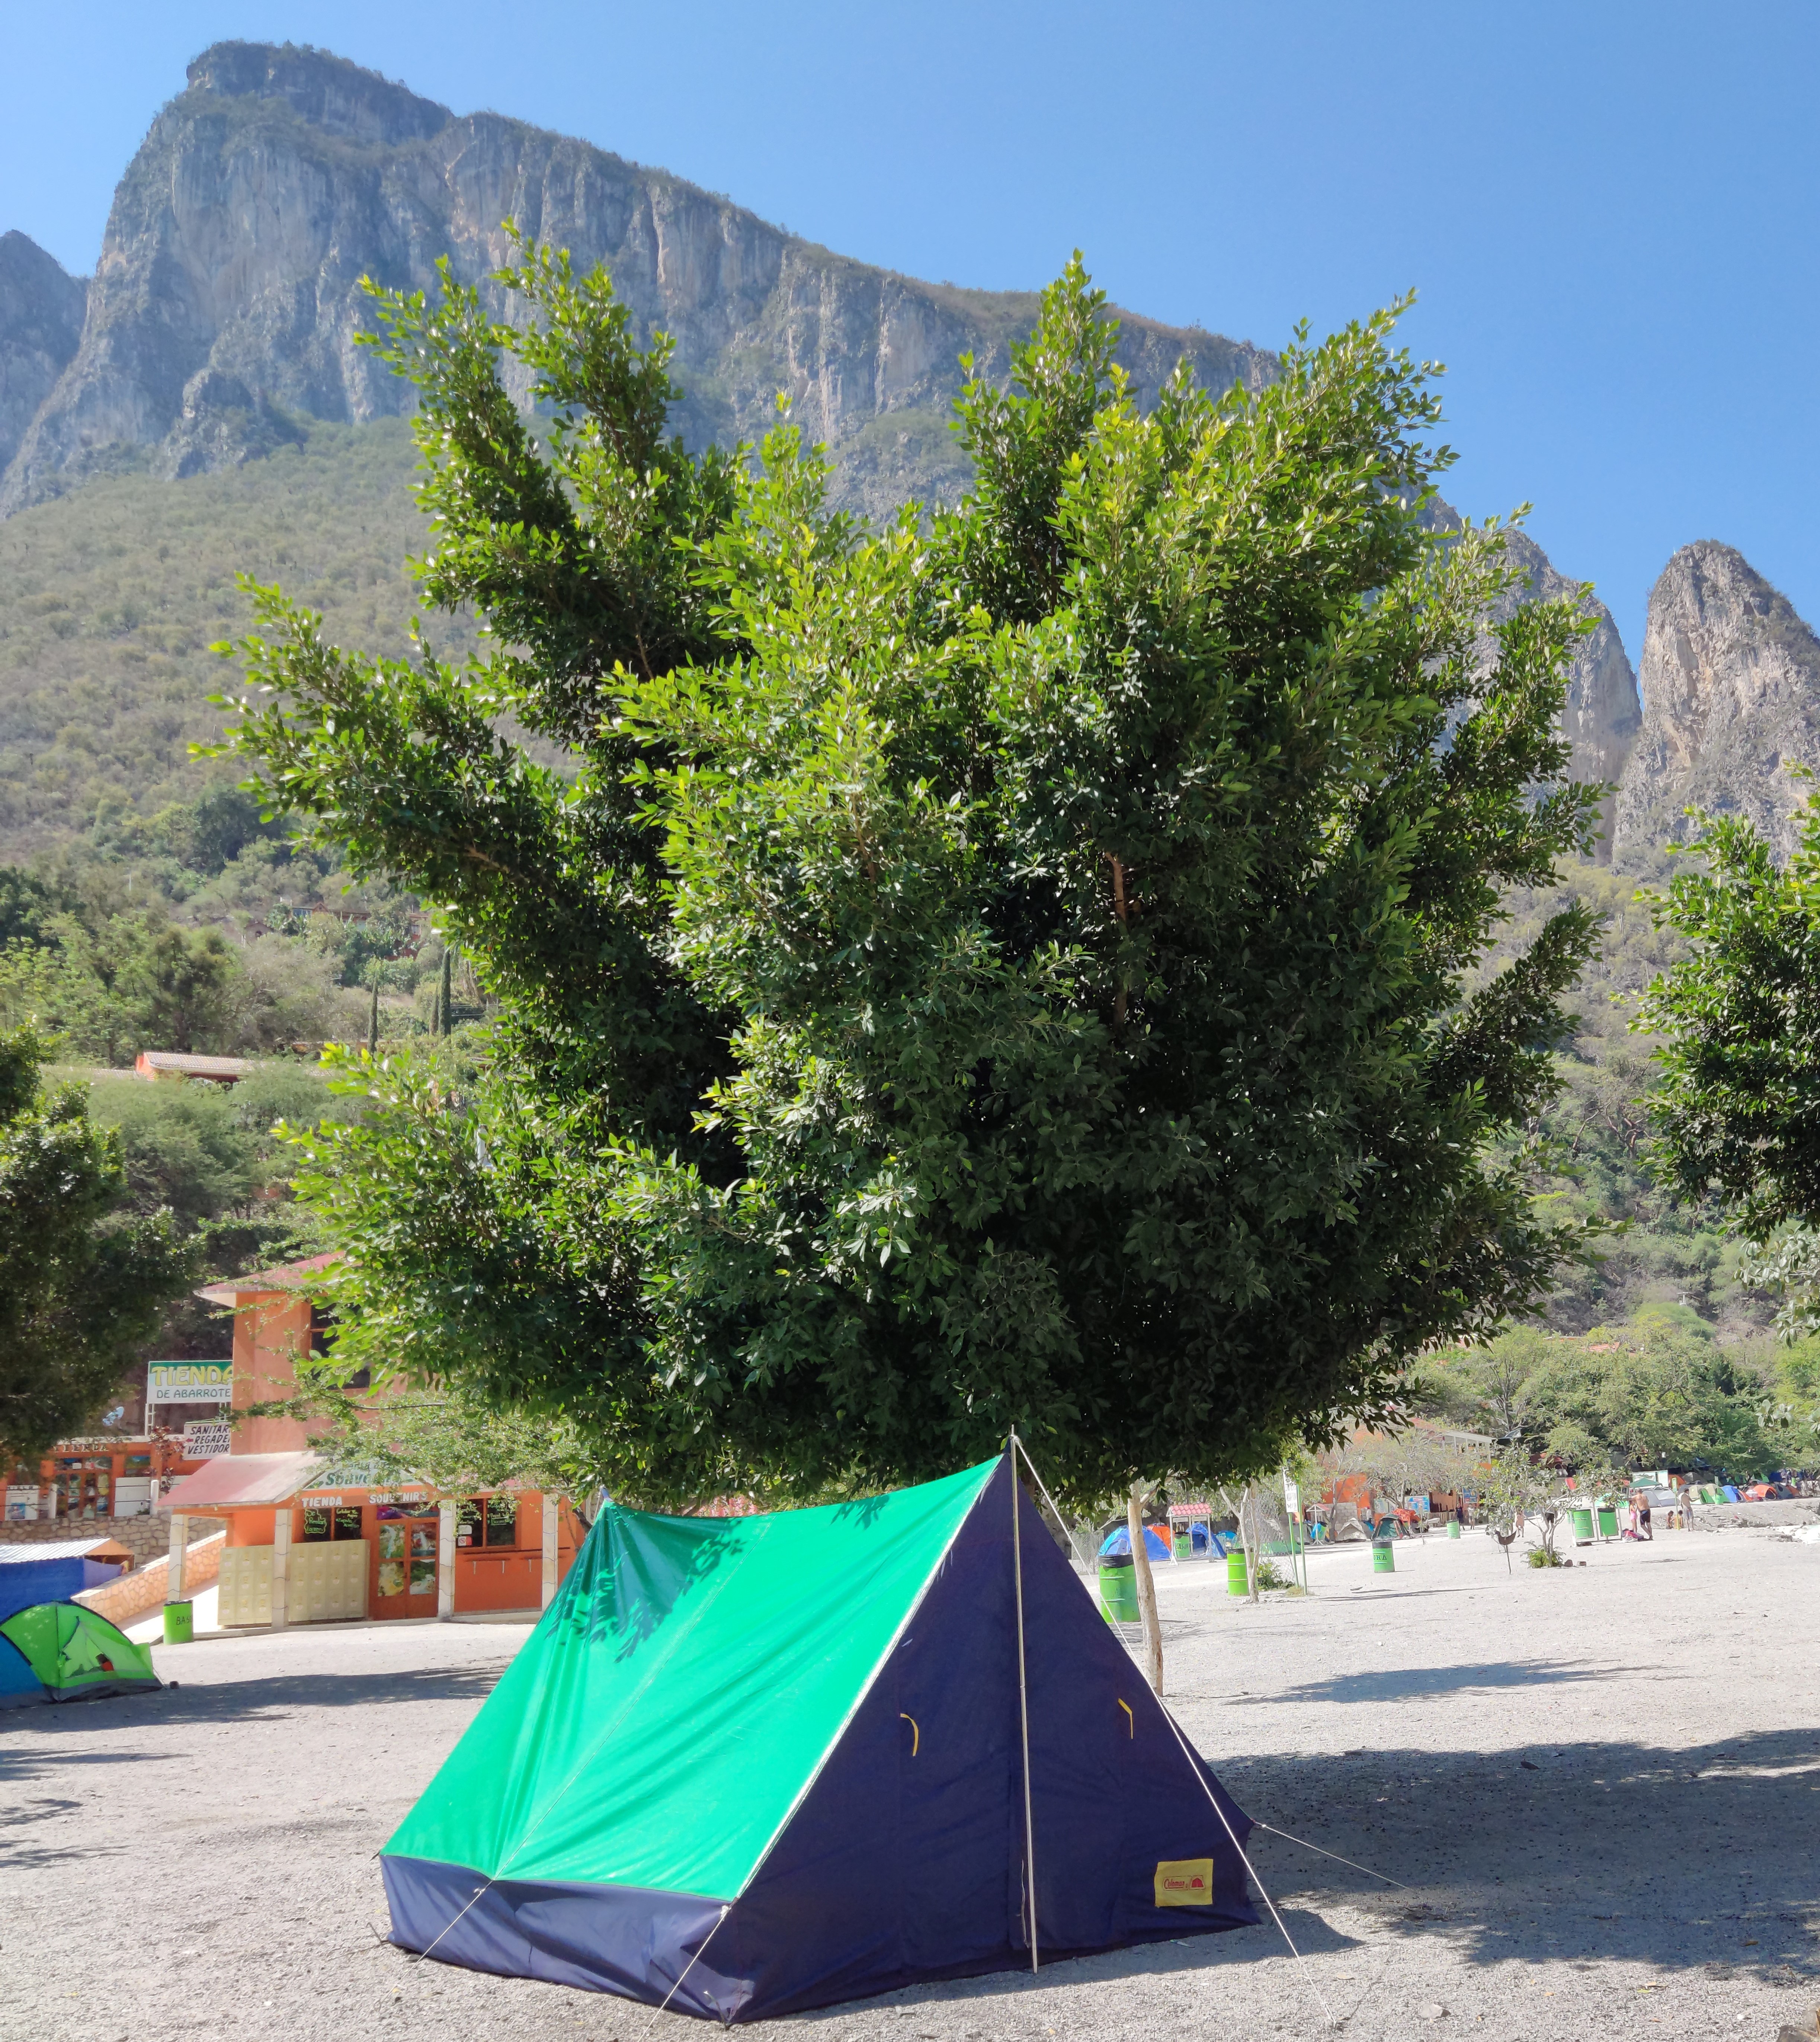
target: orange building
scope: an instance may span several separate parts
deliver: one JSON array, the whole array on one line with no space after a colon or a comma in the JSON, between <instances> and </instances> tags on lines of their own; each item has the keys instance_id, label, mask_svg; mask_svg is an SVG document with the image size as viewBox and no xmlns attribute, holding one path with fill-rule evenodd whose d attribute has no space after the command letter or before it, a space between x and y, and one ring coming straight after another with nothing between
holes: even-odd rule
<instances>
[{"instance_id":1,"label":"orange building","mask_svg":"<svg viewBox=\"0 0 1820 2042\"><path fill-rule=\"evenodd\" d=\"M445 1618L480 1612L535 1610L547 1605L586 1532L571 1504L556 1494L511 1483L489 1490L442 1495L423 1482L387 1480L373 1463L335 1464L311 1447L304 1422L288 1417L258 1417L235 1422L229 1450L171 1489L172 1554L183 1551L189 1515L225 1518L228 1528L220 1567L219 1622L225 1627L374 1618ZM308 1281L334 1258L325 1256L208 1286L198 1294L234 1310L232 1407L237 1412L284 1400L295 1391L298 1361L333 1341L332 1321L310 1301ZM182 1571L174 1566L168 1599L182 1600Z\"/></svg>"}]
</instances>

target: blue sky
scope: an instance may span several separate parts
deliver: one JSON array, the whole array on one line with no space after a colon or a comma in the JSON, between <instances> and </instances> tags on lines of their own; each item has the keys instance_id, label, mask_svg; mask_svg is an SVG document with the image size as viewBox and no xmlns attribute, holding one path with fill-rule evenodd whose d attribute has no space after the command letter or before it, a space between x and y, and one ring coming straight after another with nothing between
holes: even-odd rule
<instances>
[{"instance_id":1,"label":"blue sky","mask_svg":"<svg viewBox=\"0 0 1820 2042\"><path fill-rule=\"evenodd\" d=\"M19 227L76 270L93 267L115 180L193 53L223 36L312 42L377 68L462 111L490 106L672 170L846 254L927 277L994 288L1038 285L1080 245L1115 300L1157 317L1276 345L1301 317L1322 330L1415 287L1409 344L1447 362L1447 435L1462 453L1448 492L1474 514L1533 502L1530 528L1562 570L1595 580L1637 657L1649 587L1675 547L1703 537L1731 543L1820 622L1820 561L1811 498L1820 442L1815 197L1820 160L1820 10L1808 0L1696 6L1669 0L1434 6L1309 0L1296 6L969 3L642 6L257 0L32 8L7 0L0 112L0 228Z\"/></svg>"}]
</instances>

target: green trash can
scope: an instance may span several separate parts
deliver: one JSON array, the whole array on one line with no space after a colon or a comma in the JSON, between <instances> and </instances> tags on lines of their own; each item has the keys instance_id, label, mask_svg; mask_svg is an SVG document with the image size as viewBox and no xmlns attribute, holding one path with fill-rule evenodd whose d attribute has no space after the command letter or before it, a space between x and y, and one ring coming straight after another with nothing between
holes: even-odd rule
<instances>
[{"instance_id":1,"label":"green trash can","mask_svg":"<svg viewBox=\"0 0 1820 2042\"><path fill-rule=\"evenodd\" d=\"M1194 1557L1191 1535L1185 1528L1175 1532L1173 1544L1174 1558L1177 1562L1189 1560Z\"/></svg>"},{"instance_id":2,"label":"green trash can","mask_svg":"<svg viewBox=\"0 0 1820 2042\"><path fill-rule=\"evenodd\" d=\"M1375 1542L1372 1548L1374 1573L1382 1574L1393 1574L1395 1570L1394 1547L1388 1541Z\"/></svg>"},{"instance_id":3,"label":"green trash can","mask_svg":"<svg viewBox=\"0 0 1820 2042\"><path fill-rule=\"evenodd\" d=\"M1615 1539L1619 1535L1615 1507L1601 1505L1597 1509L1598 1535L1603 1539Z\"/></svg>"},{"instance_id":4,"label":"green trash can","mask_svg":"<svg viewBox=\"0 0 1820 2042\"><path fill-rule=\"evenodd\" d=\"M163 1639L166 1645L193 1642L193 1605L189 1600L166 1603L163 1607Z\"/></svg>"},{"instance_id":5,"label":"green trash can","mask_svg":"<svg viewBox=\"0 0 1820 2042\"><path fill-rule=\"evenodd\" d=\"M1111 1623L1134 1623L1139 1622L1139 1610L1136 1592L1134 1564L1130 1556L1115 1554L1101 1558L1099 1574L1100 1599L1103 1612Z\"/></svg>"},{"instance_id":6,"label":"green trash can","mask_svg":"<svg viewBox=\"0 0 1820 2042\"><path fill-rule=\"evenodd\" d=\"M1571 1509L1571 1516L1573 1535L1577 1543L1590 1543L1593 1537L1593 1516L1591 1508L1575 1506Z\"/></svg>"},{"instance_id":7,"label":"green trash can","mask_svg":"<svg viewBox=\"0 0 1820 2042\"><path fill-rule=\"evenodd\" d=\"M1246 1597L1250 1593L1246 1557L1242 1549L1235 1549L1227 1555L1228 1593L1231 1596Z\"/></svg>"},{"instance_id":8,"label":"green trash can","mask_svg":"<svg viewBox=\"0 0 1820 2042\"><path fill-rule=\"evenodd\" d=\"M1450 1539L1459 1539L1461 1535L1461 1528L1457 1517L1450 1520L1447 1529L1447 1535Z\"/></svg>"}]
</instances>

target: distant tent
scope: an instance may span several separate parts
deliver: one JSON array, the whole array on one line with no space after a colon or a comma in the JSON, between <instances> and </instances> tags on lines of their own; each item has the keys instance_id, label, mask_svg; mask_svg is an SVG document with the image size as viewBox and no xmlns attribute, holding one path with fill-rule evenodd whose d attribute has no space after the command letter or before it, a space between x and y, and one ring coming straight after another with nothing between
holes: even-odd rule
<instances>
[{"instance_id":1,"label":"distant tent","mask_svg":"<svg viewBox=\"0 0 1820 2042\"><path fill-rule=\"evenodd\" d=\"M1030 1966L1030 1891L1040 1957L1057 1958L1253 1922L1240 1845L1252 1825L1184 1743L1035 1513L1007 1457L942 1481L849 1505L712 1520L605 1509L550 1608L381 1857L395 1943L472 1968L603 1990L728 2022L826 2005L916 1982ZM1027 1694L1027 1803L1020 1670Z\"/></svg>"},{"instance_id":2,"label":"distant tent","mask_svg":"<svg viewBox=\"0 0 1820 2042\"><path fill-rule=\"evenodd\" d=\"M0 1710L48 1702L51 1697L43 1682L36 1676L23 1654L5 1635L0 1634Z\"/></svg>"},{"instance_id":3,"label":"distant tent","mask_svg":"<svg viewBox=\"0 0 1820 2042\"><path fill-rule=\"evenodd\" d=\"M154 1673L148 1648L130 1641L111 1621L83 1607L70 1602L52 1602L17 1612L0 1623L0 1634L21 1654L52 1700L59 1702L155 1689L162 1685Z\"/></svg>"},{"instance_id":4,"label":"distant tent","mask_svg":"<svg viewBox=\"0 0 1820 2042\"><path fill-rule=\"evenodd\" d=\"M1099 1549L1101 1556L1128 1555L1132 1550L1128 1528L1120 1528L1109 1535ZM1170 1545L1156 1529L1147 1525L1144 1528L1146 1554L1153 1559L1168 1559L1172 1557Z\"/></svg>"},{"instance_id":5,"label":"distant tent","mask_svg":"<svg viewBox=\"0 0 1820 2042\"><path fill-rule=\"evenodd\" d=\"M0 1545L0 1621L32 1605L64 1600L117 1577L132 1558L128 1549L109 1539L93 1538L36 1544Z\"/></svg>"}]
</instances>

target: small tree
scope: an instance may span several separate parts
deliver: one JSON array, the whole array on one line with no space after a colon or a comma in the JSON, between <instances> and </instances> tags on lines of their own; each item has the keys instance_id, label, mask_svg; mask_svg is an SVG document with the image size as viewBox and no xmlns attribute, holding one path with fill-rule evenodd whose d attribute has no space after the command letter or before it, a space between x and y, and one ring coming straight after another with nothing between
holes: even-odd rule
<instances>
[{"instance_id":1,"label":"small tree","mask_svg":"<svg viewBox=\"0 0 1820 2042\"><path fill-rule=\"evenodd\" d=\"M1554 1471L1534 1463L1520 1447L1507 1447L1495 1458L1482 1477L1479 1509L1505 1550L1508 1569L1510 1543L1534 1522L1539 1528L1539 1537L1530 1545L1533 1564L1552 1566L1561 1563L1554 1542L1564 1507L1561 1479Z\"/></svg>"}]
</instances>

